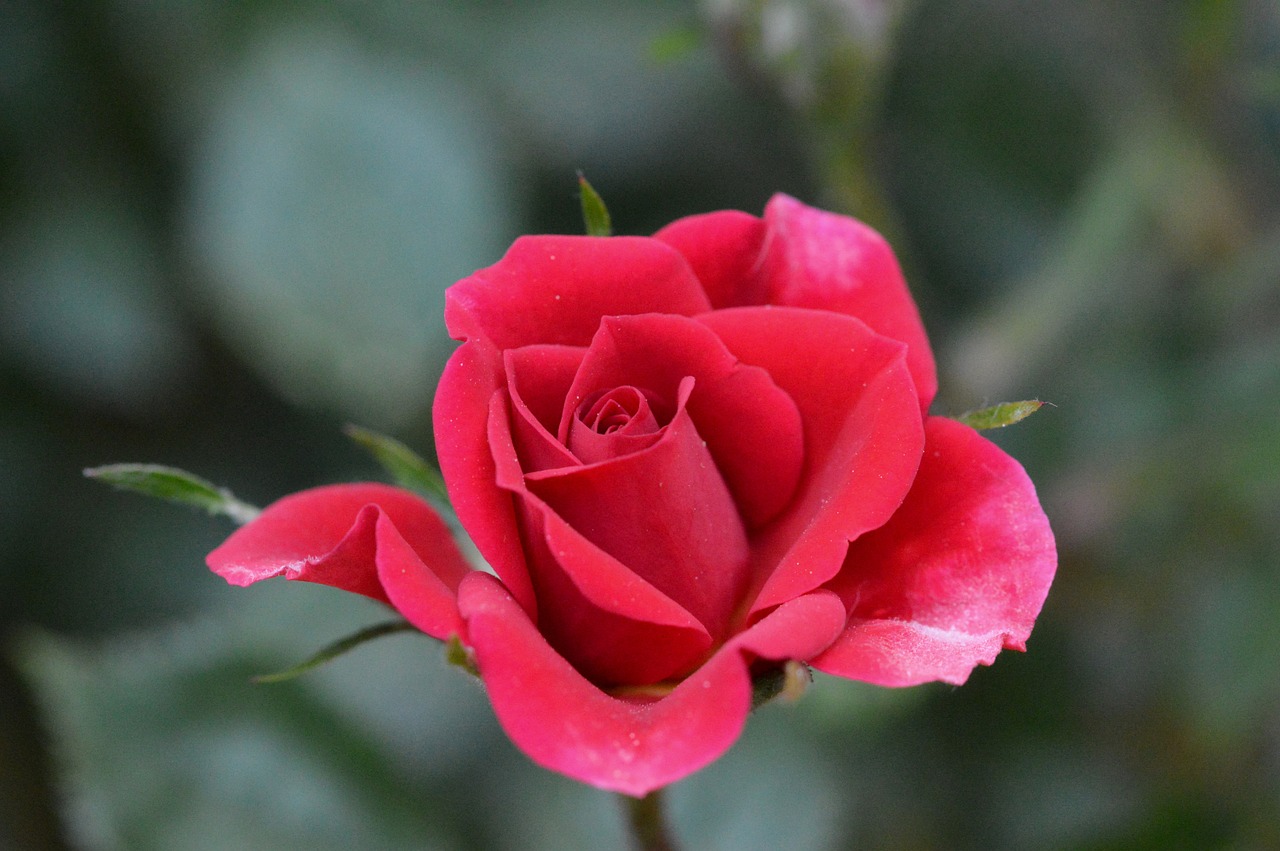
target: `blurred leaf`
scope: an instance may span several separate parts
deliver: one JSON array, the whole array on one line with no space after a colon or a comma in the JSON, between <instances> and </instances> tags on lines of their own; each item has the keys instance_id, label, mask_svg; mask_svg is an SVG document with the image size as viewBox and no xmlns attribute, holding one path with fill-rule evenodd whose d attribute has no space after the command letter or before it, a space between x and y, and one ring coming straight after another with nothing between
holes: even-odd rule
<instances>
[{"instance_id":1,"label":"blurred leaf","mask_svg":"<svg viewBox=\"0 0 1280 851\"><path fill-rule=\"evenodd\" d=\"M497 257L516 229L512 186L499 132L478 91L432 65L377 52L344 31L294 23L255 40L217 90L193 164L187 227L206 270L196 281L207 289L203 301L227 341L293 403L336 410L381 429L398 428L416 420L429 405L435 376L454 347L443 327L443 292L451 283Z\"/></svg>"},{"instance_id":2,"label":"blurred leaf","mask_svg":"<svg viewBox=\"0 0 1280 851\"><path fill-rule=\"evenodd\" d=\"M225 515L240 525L251 521L260 513L260 509L239 500L227 489L218 487L203 479L180 469L160 465L123 463L84 469L83 474L87 477L107 483L118 489L130 491L176 503L200 508L212 515Z\"/></svg>"},{"instance_id":3,"label":"blurred leaf","mask_svg":"<svg viewBox=\"0 0 1280 851\"><path fill-rule=\"evenodd\" d=\"M391 637L362 653L358 665L343 659L303 679L264 689L249 680L285 647L300 642L323 643L325 633L356 628L374 606L369 600L304 583L264 583L251 590L223 588L225 601L237 604L190 622L93 643L73 641L48 632L26 632L10 646L25 678L32 685L53 739L66 821L75 847L108 851L153 847L181 851L237 851L248 848L317 851L463 848L461 825L471 818L460 802L466 784L459 782L501 734L487 711L483 693L450 669L416 637Z\"/></svg>"},{"instance_id":4,"label":"blurred leaf","mask_svg":"<svg viewBox=\"0 0 1280 851\"><path fill-rule=\"evenodd\" d=\"M704 42L703 28L693 25L674 26L652 39L649 44L649 54L654 61L660 63L674 62L684 58L695 52Z\"/></svg>"},{"instance_id":5,"label":"blurred leaf","mask_svg":"<svg viewBox=\"0 0 1280 851\"><path fill-rule=\"evenodd\" d=\"M0 231L0 355L9 355L44 388L76 401L131 415L160 413L187 390L198 357L187 329L166 288L158 235L149 230L135 199L103 181L87 169L65 176L78 187L72 193L53 186L39 192L40 202L23 210L14 224Z\"/></svg>"},{"instance_id":6,"label":"blurred leaf","mask_svg":"<svg viewBox=\"0 0 1280 851\"><path fill-rule=\"evenodd\" d=\"M715 137L710 157L702 147L708 120L735 95L717 75L710 50L689 57L689 62L657 64L646 47L689 13L689 3L663 1L603 3L580 0L547 0L543 2L509 4L488 45L487 70L506 90L505 106L517 120L526 145L535 145L546 166L583 168L589 174L608 174L611 182L631 180L652 186L666 167L687 165L690 155L705 157L714 168L735 155L734 147Z\"/></svg>"},{"instance_id":7,"label":"blurred leaf","mask_svg":"<svg viewBox=\"0 0 1280 851\"><path fill-rule=\"evenodd\" d=\"M961 414L956 419L972 428L980 430L1002 428L1019 422L1039 410L1045 403L1038 400L1025 400L1017 402L1007 402Z\"/></svg>"},{"instance_id":8,"label":"blurred leaf","mask_svg":"<svg viewBox=\"0 0 1280 851\"><path fill-rule=\"evenodd\" d=\"M300 688L254 689L247 681L247 660L206 653L203 659L178 660L156 643L131 641L89 650L48 634L29 635L20 647L22 664L37 687L56 735L70 809L66 812L75 846L113 851L138 847L214 851L248 848L308 849L436 847L429 838L439 830L417 815L370 741L313 693Z\"/></svg>"},{"instance_id":9,"label":"blurred leaf","mask_svg":"<svg viewBox=\"0 0 1280 851\"><path fill-rule=\"evenodd\" d=\"M406 621L399 619L368 627L333 643L327 646L305 661L279 672L252 676L251 681L258 684L279 683L294 679L325 664L359 646L375 639L399 632L415 631L416 627Z\"/></svg>"},{"instance_id":10,"label":"blurred leaf","mask_svg":"<svg viewBox=\"0 0 1280 851\"><path fill-rule=\"evenodd\" d=\"M610 215L602 198L580 171L578 176L580 199L586 234L590 236L607 237L612 235L612 228Z\"/></svg>"},{"instance_id":11,"label":"blurred leaf","mask_svg":"<svg viewBox=\"0 0 1280 851\"><path fill-rule=\"evenodd\" d=\"M400 441L359 426L348 425L344 430L347 435L370 452L392 477L396 484L419 493L436 497L445 504L449 504L448 492L440 473L424 459Z\"/></svg>"},{"instance_id":12,"label":"blurred leaf","mask_svg":"<svg viewBox=\"0 0 1280 851\"><path fill-rule=\"evenodd\" d=\"M1243 82L1245 90L1261 100L1266 100L1273 104L1280 104L1280 69L1274 68L1262 68L1249 73Z\"/></svg>"},{"instance_id":13,"label":"blurred leaf","mask_svg":"<svg viewBox=\"0 0 1280 851\"><path fill-rule=\"evenodd\" d=\"M807 737L795 711L805 703L790 705L776 702L752 715L741 739L715 764L671 788L668 800L674 831L685 847L702 851L740 851L744 849L787 849L793 851L861 847L861 843L841 841L840 832L852 819L855 825L863 814L861 796L850 793L851 782L840 768L867 768L849 764L858 758L853 748L833 747L829 740L820 745Z\"/></svg>"},{"instance_id":14,"label":"blurred leaf","mask_svg":"<svg viewBox=\"0 0 1280 851\"><path fill-rule=\"evenodd\" d=\"M1197 128L1143 114L1115 128L1115 145L1101 158L1078 193L1055 236L1056 247L986 315L972 320L958 335L949 356L953 389L959 384L974 393L1001 395L1031 380L1055 357L1072 357L1081 327L1101 320L1130 321L1148 307L1140 306L1180 264L1218 253L1243 239L1250 231L1244 219L1245 205L1224 167ZM1119 275L1125 278L1125 287L1109 285ZM1116 339L1113 346L1130 342Z\"/></svg>"}]
</instances>

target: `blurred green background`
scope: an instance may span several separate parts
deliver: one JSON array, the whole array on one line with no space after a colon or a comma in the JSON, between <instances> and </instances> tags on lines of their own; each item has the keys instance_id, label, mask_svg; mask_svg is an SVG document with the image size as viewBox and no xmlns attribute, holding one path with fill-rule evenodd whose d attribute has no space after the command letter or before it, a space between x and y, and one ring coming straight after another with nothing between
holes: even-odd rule
<instances>
[{"instance_id":1,"label":"blurred green background","mask_svg":"<svg viewBox=\"0 0 1280 851\"><path fill-rule=\"evenodd\" d=\"M443 288L498 256L520 232L580 232L573 171L582 168L609 203L619 232L648 233L676 216L730 206L758 213L774 190L867 218L896 244L934 340L941 369L940 414L1031 396L1056 405L992 437L1024 463L1037 483L1062 548L1059 574L1026 655L1007 653L964 686L886 690L821 677L800 703L766 707L726 758L671 790L676 828L695 849L1260 849L1280 847L1280 7L1272 0L930 0L741 0L596 2L197 0L6 1L0 9L0 841L2 849L607 849L625 846L613 797L532 767L501 735L481 691L423 638L391 637L287 685L250 686L248 675L282 668L385 614L371 602L300 582L232 590L203 568L202 557L231 530L225 522L109 490L79 477L83 466L144 460L190 468L260 505L299 487L380 475L340 429L356 421L430 452L429 399L449 346L440 318Z\"/></svg>"}]
</instances>

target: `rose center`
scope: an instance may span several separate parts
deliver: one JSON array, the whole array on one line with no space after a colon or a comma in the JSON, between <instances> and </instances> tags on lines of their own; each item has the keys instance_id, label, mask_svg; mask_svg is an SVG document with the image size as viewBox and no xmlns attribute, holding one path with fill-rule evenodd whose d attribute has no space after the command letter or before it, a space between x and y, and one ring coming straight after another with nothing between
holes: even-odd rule
<instances>
[{"instance_id":1,"label":"rose center","mask_svg":"<svg viewBox=\"0 0 1280 851\"><path fill-rule=\"evenodd\" d=\"M579 407L571 425L567 446L583 463L595 463L641 450L652 444L658 438L665 423L665 403L651 393L634 386L621 386L587 399Z\"/></svg>"},{"instance_id":2,"label":"rose center","mask_svg":"<svg viewBox=\"0 0 1280 851\"><path fill-rule=\"evenodd\" d=\"M602 395L579 417L587 427L599 434L611 434L615 432L638 433L652 433L660 427L644 393L630 386L617 388Z\"/></svg>"}]
</instances>

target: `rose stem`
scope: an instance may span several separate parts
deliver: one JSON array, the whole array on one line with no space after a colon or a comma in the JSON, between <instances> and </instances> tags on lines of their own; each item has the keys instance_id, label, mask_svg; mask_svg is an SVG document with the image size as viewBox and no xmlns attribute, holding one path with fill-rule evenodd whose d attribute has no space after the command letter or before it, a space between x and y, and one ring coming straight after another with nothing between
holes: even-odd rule
<instances>
[{"instance_id":1,"label":"rose stem","mask_svg":"<svg viewBox=\"0 0 1280 851\"><path fill-rule=\"evenodd\" d=\"M677 846L671 837L665 814L663 789L659 788L649 793L642 799L620 794L626 809L635 847L641 851L677 851Z\"/></svg>"}]
</instances>

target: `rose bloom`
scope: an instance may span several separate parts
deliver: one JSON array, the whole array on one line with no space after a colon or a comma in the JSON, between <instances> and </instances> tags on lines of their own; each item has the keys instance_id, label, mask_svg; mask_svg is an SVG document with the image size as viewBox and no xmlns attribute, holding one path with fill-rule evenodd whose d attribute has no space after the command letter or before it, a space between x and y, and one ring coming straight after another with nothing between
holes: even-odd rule
<instances>
[{"instance_id":1,"label":"rose bloom","mask_svg":"<svg viewBox=\"0 0 1280 851\"><path fill-rule=\"evenodd\" d=\"M651 237L530 236L519 239L499 262L455 284L447 293L445 324L461 345L449 360L434 401L434 426L440 464L457 517L494 574L470 568L432 507L409 491L378 484L335 485L298 493L273 504L207 557L213 570L239 586L276 575L333 585L384 602L424 633L469 647L503 730L534 762L592 785L638 796L695 772L722 754L739 735L751 706L753 679L794 659L830 674L891 687L937 680L957 684L1004 648L1023 649L1056 570L1055 542L1030 480L1017 462L965 424L926 414L937 385L930 345L893 253L879 234L859 222L777 195L762 218L728 210L678 220Z\"/></svg>"}]
</instances>

